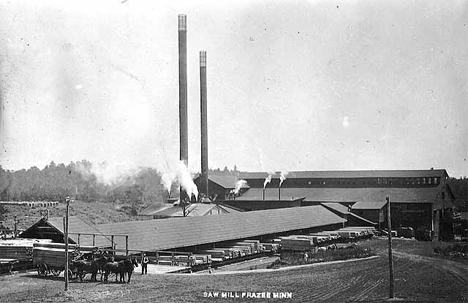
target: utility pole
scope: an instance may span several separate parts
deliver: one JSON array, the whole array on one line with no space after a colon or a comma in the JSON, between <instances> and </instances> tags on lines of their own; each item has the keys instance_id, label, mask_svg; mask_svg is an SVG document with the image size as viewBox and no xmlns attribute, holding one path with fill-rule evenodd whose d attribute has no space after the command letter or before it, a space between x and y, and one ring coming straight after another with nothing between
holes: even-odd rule
<instances>
[{"instance_id":1,"label":"utility pole","mask_svg":"<svg viewBox=\"0 0 468 303\"><path fill-rule=\"evenodd\" d=\"M17 235L17 217L15 214L14 219L14 239L16 239Z\"/></svg>"},{"instance_id":2,"label":"utility pole","mask_svg":"<svg viewBox=\"0 0 468 303\"><path fill-rule=\"evenodd\" d=\"M66 202L66 211L64 228L65 236L65 274L64 272L65 280L65 291L68 291L69 279L69 274L68 276L69 268L69 262L68 257L69 259L68 250L68 226L69 210L69 206L70 198L67 196L65 200Z\"/></svg>"},{"instance_id":3,"label":"utility pole","mask_svg":"<svg viewBox=\"0 0 468 303\"><path fill-rule=\"evenodd\" d=\"M389 298L394 298L394 273L393 268L392 247L392 238L391 217L391 206L389 196L386 197L387 205L387 210L388 232L388 245L389 267Z\"/></svg>"}]
</instances>

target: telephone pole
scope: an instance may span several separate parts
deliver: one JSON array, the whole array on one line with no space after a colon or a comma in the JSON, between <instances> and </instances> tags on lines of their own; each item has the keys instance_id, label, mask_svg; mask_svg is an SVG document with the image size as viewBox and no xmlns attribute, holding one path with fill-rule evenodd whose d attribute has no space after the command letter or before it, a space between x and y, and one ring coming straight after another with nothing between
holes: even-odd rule
<instances>
[{"instance_id":1,"label":"telephone pole","mask_svg":"<svg viewBox=\"0 0 468 303\"><path fill-rule=\"evenodd\" d=\"M394 298L394 272L393 268L392 247L392 238L391 217L391 206L389 196L386 197L387 205L387 210L388 232L388 245L389 267L389 298Z\"/></svg>"},{"instance_id":2,"label":"telephone pole","mask_svg":"<svg viewBox=\"0 0 468 303\"><path fill-rule=\"evenodd\" d=\"M68 243L68 228L69 210L69 206L70 198L67 196L65 200L66 202L66 211L64 229L65 237L65 270L64 274L65 278L65 291L68 291L69 280L69 276L68 274L69 270L69 266Z\"/></svg>"}]
</instances>

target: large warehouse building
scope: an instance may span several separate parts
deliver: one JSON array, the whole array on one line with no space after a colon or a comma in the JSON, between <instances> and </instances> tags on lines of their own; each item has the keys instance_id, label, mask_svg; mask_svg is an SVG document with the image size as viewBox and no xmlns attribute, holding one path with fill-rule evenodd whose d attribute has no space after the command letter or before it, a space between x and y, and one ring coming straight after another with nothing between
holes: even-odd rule
<instances>
[{"instance_id":1,"label":"large warehouse building","mask_svg":"<svg viewBox=\"0 0 468 303\"><path fill-rule=\"evenodd\" d=\"M392 226L399 227L411 227L416 230L430 231L435 239L443 239L450 238L451 234L449 218L452 211L454 196L447 183L448 175L445 169L431 169L427 170L386 170L364 171L305 171L289 172L281 182L281 173L269 174L265 172L238 172L236 181L232 180L230 186L223 187L223 181L232 179L232 174L224 179L218 175L209 177L209 182L216 191L210 192L210 196L219 202L246 210L253 210L337 203L349 207L350 211L374 223L378 226L386 226L386 218L384 210L387 195L391 202ZM231 192L238 180L244 180L248 183L236 195ZM264 182L270 178L271 182Z\"/></svg>"}]
</instances>

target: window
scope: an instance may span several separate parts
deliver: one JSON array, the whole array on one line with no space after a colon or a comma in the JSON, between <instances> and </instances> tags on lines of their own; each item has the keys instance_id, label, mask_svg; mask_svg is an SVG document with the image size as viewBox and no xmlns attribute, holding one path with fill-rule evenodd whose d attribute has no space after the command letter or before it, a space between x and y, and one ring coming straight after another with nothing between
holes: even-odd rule
<instances>
[{"instance_id":1,"label":"window","mask_svg":"<svg viewBox=\"0 0 468 303\"><path fill-rule=\"evenodd\" d=\"M377 184L379 184L380 186L381 182L380 178L377 178Z\"/></svg>"},{"instance_id":2,"label":"window","mask_svg":"<svg viewBox=\"0 0 468 303\"><path fill-rule=\"evenodd\" d=\"M428 178L428 184L432 184L432 181L431 183L432 179L433 178Z\"/></svg>"},{"instance_id":3,"label":"window","mask_svg":"<svg viewBox=\"0 0 468 303\"><path fill-rule=\"evenodd\" d=\"M312 181L308 181L308 185L311 185L312 183Z\"/></svg>"},{"instance_id":4,"label":"window","mask_svg":"<svg viewBox=\"0 0 468 303\"><path fill-rule=\"evenodd\" d=\"M422 178L422 184L426 184L426 178Z\"/></svg>"}]
</instances>

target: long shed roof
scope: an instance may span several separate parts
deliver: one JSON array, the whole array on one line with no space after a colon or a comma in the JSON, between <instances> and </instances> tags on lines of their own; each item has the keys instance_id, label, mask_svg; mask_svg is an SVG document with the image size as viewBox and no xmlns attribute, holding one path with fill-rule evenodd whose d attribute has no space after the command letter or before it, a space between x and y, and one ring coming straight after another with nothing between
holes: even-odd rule
<instances>
[{"instance_id":1,"label":"long shed roof","mask_svg":"<svg viewBox=\"0 0 468 303\"><path fill-rule=\"evenodd\" d=\"M103 234L127 234L129 238L129 248L133 250L150 251L165 250L230 240L284 232L341 223L347 221L321 206L310 206L308 207L278 209L226 214L221 216L188 217L176 219L171 219L123 222L96 226ZM116 238L117 248L125 248L125 244L122 239Z\"/></svg>"},{"instance_id":2,"label":"long shed roof","mask_svg":"<svg viewBox=\"0 0 468 303\"><path fill-rule=\"evenodd\" d=\"M436 187L431 187L425 188L416 187L412 188L281 188L281 199L289 199L299 197L306 197L304 201L321 202L374 202L385 201L386 196L389 196L392 202L417 203L433 203L440 200L440 188ZM259 188L251 188L241 196L236 198L236 200L263 200L263 189ZM271 200L278 199L278 188L266 188L265 193L265 200Z\"/></svg>"},{"instance_id":3,"label":"long shed roof","mask_svg":"<svg viewBox=\"0 0 468 303\"><path fill-rule=\"evenodd\" d=\"M424 177L442 177L448 175L445 169L429 169L427 170L378 170L334 171L294 171L287 174L286 178L372 178L407 177L411 178ZM238 177L247 180L250 179L259 179L266 178L269 174L266 172L240 172ZM276 172L271 178L279 178L281 174L280 172Z\"/></svg>"}]
</instances>

